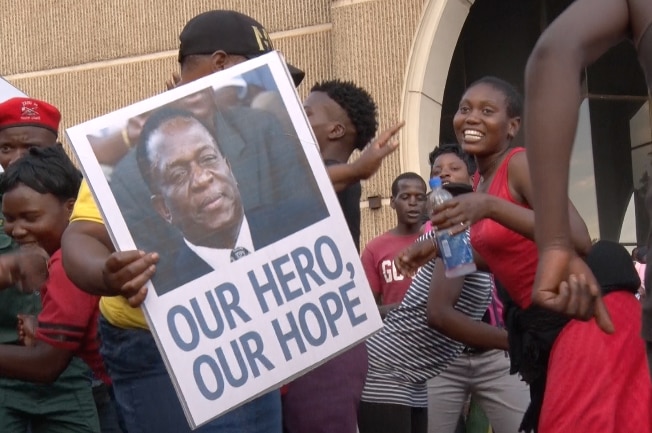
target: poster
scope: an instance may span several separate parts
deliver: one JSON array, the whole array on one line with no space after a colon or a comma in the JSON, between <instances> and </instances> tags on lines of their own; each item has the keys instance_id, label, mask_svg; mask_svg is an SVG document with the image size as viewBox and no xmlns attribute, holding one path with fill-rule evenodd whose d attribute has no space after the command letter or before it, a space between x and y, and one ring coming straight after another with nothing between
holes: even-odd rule
<instances>
[{"instance_id":1,"label":"poster","mask_svg":"<svg viewBox=\"0 0 652 433\"><path fill-rule=\"evenodd\" d=\"M9 99L16 97L22 97L26 96L24 93L15 87L7 81L4 78L0 77L0 102L3 102Z\"/></svg>"},{"instance_id":2,"label":"poster","mask_svg":"<svg viewBox=\"0 0 652 433\"><path fill-rule=\"evenodd\" d=\"M359 342L381 328L382 323L346 223L322 161L314 137L282 57L277 52L268 54L68 129L67 134L118 250L157 251L161 257L143 308L191 426L195 428L233 408L283 384Z\"/></svg>"},{"instance_id":3,"label":"poster","mask_svg":"<svg viewBox=\"0 0 652 433\"><path fill-rule=\"evenodd\" d=\"M17 97L22 97L26 96L24 93L15 87L7 81L4 78L0 77L0 103L12 98ZM2 167L0 167L0 174L4 171Z\"/></svg>"}]
</instances>

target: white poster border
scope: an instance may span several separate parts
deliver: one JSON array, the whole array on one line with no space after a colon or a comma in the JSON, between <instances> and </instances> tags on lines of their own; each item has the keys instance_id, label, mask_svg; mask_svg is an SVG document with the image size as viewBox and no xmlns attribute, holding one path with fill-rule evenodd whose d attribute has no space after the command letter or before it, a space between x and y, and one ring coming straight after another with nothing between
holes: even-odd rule
<instances>
[{"instance_id":1,"label":"white poster border","mask_svg":"<svg viewBox=\"0 0 652 433\"><path fill-rule=\"evenodd\" d=\"M197 383L189 384L194 378L206 376L206 365L201 364L195 377L189 363L197 366L199 349L189 351L171 350L173 338L164 323L172 308L177 306L176 296L171 294L157 295L150 282L143 312L165 362L190 425L195 428L289 381L364 340L383 326L345 220L319 153L315 138L282 56L273 52L134 104L68 129L67 135L117 250L122 251L137 249L103 170L88 139L89 134L112 125L124 125L131 118L158 108L205 88L236 79L246 72L268 66L320 191L329 216L283 239L284 251L275 243L256 252L251 259L230 263L228 275L248 275L249 282L274 263L276 272L296 274L300 260L307 260L308 254L301 255L296 251L316 253L312 259L323 264L316 276L330 275L333 268L332 280L312 290L302 289L302 294L266 311L258 304L265 319L254 318L253 308L243 312L252 319L223 334L226 342L247 336L261 336L266 351L275 339L278 344L280 323L291 315L304 314L306 335L323 329L317 310L321 311L323 319L331 314L326 341L307 348L305 353L298 353L300 345L284 345L293 355L289 361L278 346L263 353L274 367L266 370L260 356L249 358L249 374L255 377L256 363L259 375L241 386L228 388L228 398L205 399L197 389ZM210 284L216 290L235 281L214 271L183 286ZM242 286L250 289L243 277L238 280L237 295L248 301L244 304L249 308L253 295L239 293ZM177 338L192 338L192 329L178 329ZM192 298L204 309L208 309L207 299ZM238 340L244 352L244 344L254 344L253 351L257 340ZM219 389L218 381L204 384L207 389ZM211 341L203 341L198 347L202 348ZM226 289L224 296L234 294ZM275 320L279 328L272 329Z\"/></svg>"}]
</instances>

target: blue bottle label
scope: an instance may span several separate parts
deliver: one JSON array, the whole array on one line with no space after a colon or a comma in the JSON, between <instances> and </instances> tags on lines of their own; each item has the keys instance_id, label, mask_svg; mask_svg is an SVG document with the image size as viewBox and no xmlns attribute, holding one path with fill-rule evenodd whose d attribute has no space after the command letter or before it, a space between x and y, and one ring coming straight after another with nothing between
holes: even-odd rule
<instances>
[{"instance_id":1,"label":"blue bottle label","mask_svg":"<svg viewBox=\"0 0 652 433\"><path fill-rule=\"evenodd\" d=\"M465 231L452 236L446 231L438 232L436 236L440 250L440 254L442 258L446 269L453 269L464 264L473 263L473 256L470 244L470 233L468 229Z\"/></svg>"}]
</instances>

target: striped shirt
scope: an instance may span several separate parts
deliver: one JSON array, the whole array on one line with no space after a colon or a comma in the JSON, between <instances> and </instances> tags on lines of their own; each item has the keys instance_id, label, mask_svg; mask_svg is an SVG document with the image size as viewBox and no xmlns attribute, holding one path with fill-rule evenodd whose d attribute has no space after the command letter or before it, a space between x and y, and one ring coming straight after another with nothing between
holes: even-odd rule
<instances>
[{"instance_id":1,"label":"striped shirt","mask_svg":"<svg viewBox=\"0 0 652 433\"><path fill-rule=\"evenodd\" d=\"M366 341L369 357L369 368L362 396L362 400L367 402L404 405L412 407L427 407L426 381L436 376L461 354L465 345L430 328L427 323L426 311L429 289L435 262L434 259L420 268L413 280L401 304L395 309L388 313L382 330ZM481 320L490 303L492 295L492 282L490 274L477 271L465 277L463 289L457 302L455 308L475 320Z\"/></svg>"}]
</instances>

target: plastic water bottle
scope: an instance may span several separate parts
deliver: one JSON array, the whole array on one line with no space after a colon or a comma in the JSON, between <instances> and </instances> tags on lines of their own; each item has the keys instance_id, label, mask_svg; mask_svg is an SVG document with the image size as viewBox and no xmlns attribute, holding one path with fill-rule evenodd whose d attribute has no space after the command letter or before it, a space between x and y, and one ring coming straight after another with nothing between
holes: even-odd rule
<instances>
[{"instance_id":1,"label":"plastic water bottle","mask_svg":"<svg viewBox=\"0 0 652 433\"><path fill-rule=\"evenodd\" d=\"M446 277L451 278L462 276L476 271L476 266L473 260L473 255L470 240L470 233L468 229L455 235L450 235L448 230L442 230L435 233L440 255L445 265L445 273ZM432 207L439 205L453 198L450 192L449 192L442 187L442 182L440 177L432 177L429 182L432 191L430 195L430 199Z\"/></svg>"}]
</instances>

